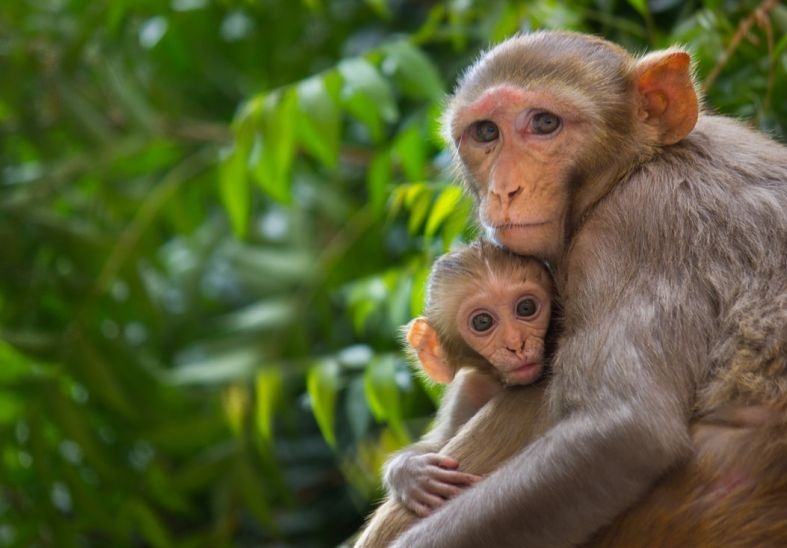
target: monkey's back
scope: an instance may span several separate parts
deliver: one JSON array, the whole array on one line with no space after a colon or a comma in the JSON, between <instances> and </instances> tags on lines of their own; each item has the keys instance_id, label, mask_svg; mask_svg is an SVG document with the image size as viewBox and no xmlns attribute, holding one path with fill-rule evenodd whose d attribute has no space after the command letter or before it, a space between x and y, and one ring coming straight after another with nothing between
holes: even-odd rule
<instances>
[{"instance_id":1,"label":"monkey's back","mask_svg":"<svg viewBox=\"0 0 787 548\"><path fill-rule=\"evenodd\" d=\"M606 196L589 215L575 237L574 248L593 247L597 259L585 268L578 286L602 283L611 268L634 289L652 297L649 313L658 314L662 333L642 333L643 339L655 337L655 346L669 350L666 360L689 361L697 388L696 409L701 413L732 401L744 404L774 404L787 401L787 148L728 118L703 114L689 137L640 167ZM570 279L565 290L570 292L573 286Z\"/></svg>"},{"instance_id":2,"label":"monkey's back","mask_svg":"<svg viewBox=\"0 0 787 548\"><path fill-rule=\"evenodd\" d=\"M693 373L691 417L694 453L686 464L668 473L625 515L595 536L590 546L726 546L787 545L787 148L727 118L702 115L691 136L640 167L614 189L590 212L572 244L565 288L570 314L589 314L581 308L597 299L593 289L609 280L626 280L622 287L602 289L609 295L630 291L650 297L636 313L657 315L658 332L640 333L638 337L662 354L662 368L680 370L687 365ZM718 415L755 414L753 421L718 420Z\"/></svg>"}]
</instances>

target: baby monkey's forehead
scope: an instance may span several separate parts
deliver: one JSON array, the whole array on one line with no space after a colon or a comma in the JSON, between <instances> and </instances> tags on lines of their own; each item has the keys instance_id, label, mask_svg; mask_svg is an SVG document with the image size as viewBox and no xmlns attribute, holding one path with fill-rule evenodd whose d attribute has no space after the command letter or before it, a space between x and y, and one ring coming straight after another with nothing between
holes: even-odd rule
<instances>
[{"instance_id":1,"label":"baby monkey's forehead","mask_svg":"<svg viewBox=\"0 0 787 548\"><path fill-rule=\"evenodd\" d=\"M553 284L551 275L546 265L538 259L532 258L525 258L517 265L515 273L512 273L511 278L519 280L523 282L531 282L539 284L551 290Z\"/></svg>"}]
</instances>

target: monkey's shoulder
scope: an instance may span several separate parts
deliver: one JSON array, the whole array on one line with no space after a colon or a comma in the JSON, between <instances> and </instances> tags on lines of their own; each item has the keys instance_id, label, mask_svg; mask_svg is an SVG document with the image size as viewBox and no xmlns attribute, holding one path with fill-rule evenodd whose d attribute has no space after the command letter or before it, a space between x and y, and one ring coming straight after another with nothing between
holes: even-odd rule
<instances>
[{"instance_id":1,"label":"monkey's shoulder","mask_svg":"<svg viewBox=\"0 0 787 548\"><path fill-rule=\"evenodd\" d=\"M721 292L745 283L762 285L762 295L780 293L785 290L783 282L767 290L760 280L782 278L776 274L786 268L784 255L773 251L787 249L787 147L734 120L720 116L702 115L691 135L675 145L666 147L615 184L610 192L591 210L572 236L567 268L577 274L601 272L612 278L610 271L631 278L662 276Z\"/></svg>"},{"instance_id":2,"label":"monkey's shoulder","mask_svg":"<svg viewBox=\"0 0 787 548\"><path fill-rule=\"evenodd\" d=\"M615 186L598 211L614 231L624 230L635 235L639 233L652 241L658 236L672 240L678 238L692 240L696 238L730 237L739 232L768 231L770 238L787 238L787 147L764 134L728 117L704 114L700 117L693 132L679 143L664 148L648 161L643 163Z\"/></svg>"},{"instance_id":3,"label":"monkey's shoulder","mask_svg":"<svg viewBox=\"0 0 787 548\"><path fill-rule=\"evenodd\" d=\"M649 189L655 192L670 192L677 188L686 188L687 184L698 186L717 187L721 190L735 191L743 187L767 186L769 190L785 192L787 185L787 147L764 133L741 122L725 116L703 114L699 118L693 131L678 143L662 148L648 160L638 165L616 188L626 188L638 185L645 185L639 191Z\"/></svg>"},{"instance_id":4,"label":"monkey's shoulder","mask_svg":"<svg viewBox=\"0 0 787 548\"><path fill-rule=\"evenodd\" d=\"M787 193L787 147L764 133L742 122L726 116L701 114L693 131L683 140L675 145L664 148L649 167L671 178L673 184L689 182L695 185L716 186L723 191L739 192L747 188L757 189L762 186L767 190L783 196Z\"/></svg>"}]
</instances>

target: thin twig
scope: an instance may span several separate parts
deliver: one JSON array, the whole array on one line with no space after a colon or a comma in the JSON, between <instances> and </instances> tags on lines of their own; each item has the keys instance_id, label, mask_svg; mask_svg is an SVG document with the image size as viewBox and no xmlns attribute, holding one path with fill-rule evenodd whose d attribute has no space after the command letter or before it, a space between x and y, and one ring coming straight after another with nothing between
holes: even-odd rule
<instances>
[{"instance_id":1,"label":"thin twig","mask_svg":"<svg viewBox=\"0 0 787 548\"><path fill-rule=\"evenodd\" d=\"M768 18L768 13L774 9L778 3L778 0L764 0L754 11L750 16L740 22L736 31L721 58L713 68L705 80L702 91L706 92L710 89L717 78L730 59L742 40L747 36L752 26L757 23L769 29L770 25ZM771 48L772 39L769 32L769 43L768 47ZM772 54L771 50L768 54Z\"/></svg>"}]
</instances>

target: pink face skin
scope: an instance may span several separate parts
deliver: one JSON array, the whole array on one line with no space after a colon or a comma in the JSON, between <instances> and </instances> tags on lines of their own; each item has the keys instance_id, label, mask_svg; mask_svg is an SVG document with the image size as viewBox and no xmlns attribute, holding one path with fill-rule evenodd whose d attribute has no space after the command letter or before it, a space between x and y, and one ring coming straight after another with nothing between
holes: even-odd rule
<instances>
[{"instance_id":1,"label":"pink face skin","mask_svg":"<svg viewBox=\"0 0 787 548\"><path fill-rule=\"evenodd\" d=\"M543 372L544 338L549 324L551 309L550 295L540 284L527 280L514 284L509 281L498 283L487 280L483 286L479 286L465 298L459 308L457 321L460 333L465 342L494 366L505 384L510 385L530 384L539 378Z\"/></svg>"},{"instance_id":2,"label":"pink face skin","mask_svg":"<svg viewBox=\"0 0 787 548\"><path fill-rule=\"evenodd\" d=\"M575 156L574 151L582 147L588 122L581 113L590 111L581 107L581 97L572 97L568 89L564 97L552 91L525 90L504 84L489 89L473 102L455 113L450 122L451 136L464 168L477 192L479 218L489 238L520 254L554 258L558 256L568 213L568 195L572 163L566 160Z\"/></svg>"}]
</instances>

